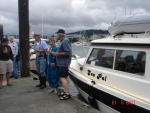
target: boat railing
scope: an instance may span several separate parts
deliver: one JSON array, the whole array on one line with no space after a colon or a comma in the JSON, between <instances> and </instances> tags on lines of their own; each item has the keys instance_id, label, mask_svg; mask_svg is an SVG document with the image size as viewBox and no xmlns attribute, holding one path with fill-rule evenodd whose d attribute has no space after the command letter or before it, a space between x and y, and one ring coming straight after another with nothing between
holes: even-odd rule
<instances>
[{"instance_id":1,"label":"boat railing","mask_svg":"<svg viewBox=\"0 0 150 113\"><path fill-rule=\"evenodd\" d=\"M113 36L115 38L150 38L150 30L149 29L144 32L146 33L134 34L125 34Z\"/></svg>"},{"instance_id":2,"label":"boat railing","mask_svg":"<svg viewBox=\"0 0 150 113\"><path fill-rule=\"evenodd\" d=\"M150 34L150 29L147 29L145 32L145 34Z\"/></svg>"}]
</instances>

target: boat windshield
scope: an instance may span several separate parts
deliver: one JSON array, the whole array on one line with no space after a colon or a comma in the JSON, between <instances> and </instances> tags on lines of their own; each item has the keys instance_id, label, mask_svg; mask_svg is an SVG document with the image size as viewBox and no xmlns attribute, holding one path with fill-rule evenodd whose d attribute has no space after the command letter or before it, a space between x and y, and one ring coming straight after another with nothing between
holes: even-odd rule
<instances>
[{"instance_id":1,"label":"boat windshield","mask_svg":"<svg viewBox=\"0 0 150 113\"><path fill-rule=\"evenodd\" d=\"M97 48L93 49L93 50L87 62L88 64L104 67L109 68L113 68L114 55L115 51L116 50L108 49L104 49Z\"/></svg>"},{"instance_id":2,"label":"boat windshield","mask_svg":"<svg viewBox=\"0 0 150 113\"><path fill-rule=\"evenodd\" d=\"M142 51L123 50L112 49L108 49L94 48L91 53L86 63L91 65L93 66L97 66L101 67L108 68L120 71L136 74L140 75L144 75L145 73L146 52Z\"/></svg>"}]
</instances>

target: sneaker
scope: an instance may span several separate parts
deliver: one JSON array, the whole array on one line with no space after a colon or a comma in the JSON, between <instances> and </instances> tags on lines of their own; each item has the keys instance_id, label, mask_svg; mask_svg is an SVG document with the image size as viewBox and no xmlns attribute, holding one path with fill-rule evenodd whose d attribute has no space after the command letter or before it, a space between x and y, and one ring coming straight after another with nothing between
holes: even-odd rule
<instances>
[{"instance_id":1,"label":"sneaker","mask_svg":"<svg viewBox=\"0 0 150 113\"><path fill-rule=\"evenodd\" d=\"M18 79L18 76L13 77L16 79Z\"/></svg>"},{"instance_id":2,"label":"sneaker","mask_svg":"<svg viewBox=\"0 0 150 113\"><path fill-rule=\"evenodd\" d=\"M47 87L46 85L43 85L39 88L42 89L43 89Z\"/></svg>"},{"instance_id":3,"label":"sneaker","mask_svg":"<svg viewBox=\"0 0 150 113\"><path fill-rule=\"evenodd\" d=\"M38 80L38 78L34 77L33 76L33 80Z\"/></svg>"},{"instance_id":4,"label":"sneaker","mask_svg":"<svg viewBox=\"0 0 150 113\"><path fill-rule=\"evenodd\" d=\"M14 78L13 74L12 76L11 74L10 78Z\"/></svg>"},{"instance_id":5,"label":"sneaker","mask_svg":"<svg viewBox=\"0 0 150 113\"><path fill-rule=\"evenodd\" d=\"M9 84L6 85L8 86L13 86L13 85L9 83Z\"/></svg>"},{"instance_id":6,"label":"sneaker","mask_svg":"<svg viewBox=\"0 0 150 113\"><path fill-rule=\"evenodd\" d=\"M42 85L43 84L40 84L36 85L36 87L41 87Z\"/></svg>"}]
</instances>

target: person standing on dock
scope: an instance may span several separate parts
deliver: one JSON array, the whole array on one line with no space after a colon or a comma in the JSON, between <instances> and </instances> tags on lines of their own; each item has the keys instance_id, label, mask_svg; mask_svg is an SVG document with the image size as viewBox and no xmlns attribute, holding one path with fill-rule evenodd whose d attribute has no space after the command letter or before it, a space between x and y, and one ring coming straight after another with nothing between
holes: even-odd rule
<instances>
[{"instance_id":1,"label":"person standing on dock","mask_svg":"<svg viewBox=\"0 0 150 113\"><path fill-rule=\"evenodd\" d=\"M12 72L13 68L13 64L12 59L13 61L13 56L12 51L10 46L8 45L9 41L8 39L4 39L3 38L2 43L0 46L0 90L2 87L3 75L6 74L7 84L7 86L12 86L12 84L10 84L10 73Z\"/></svg>"},{"instance_id":2,"label":"person standing on dock","mask_svg":"<svg viewBox=\"0 0 150 113\"><path fill-rule=\"evenodd\" d=\"M56 61L56 56L53 55L53 52L57 52L57 48L55 44L55 39L53 38L49 38L50 49L46 52L48 53L47 57L48 55L47 59L48 57L47 62L47 79L49 84L51 88L49 91L50 92L55 92L53 93L57 94L57 89L59 84L58 83L58 69Z\"/></svg>"},{"instance_id":3,"label":"person standing on dock","mask_svg":"<svg viewBox=\"0 0 150 113\"><path fill-rule=\"evenodd\" d=\"M13 77L17 79L18 78L17 71L17 66L16 57L18 54L18 45L15 41L14 43L14 36L10 36L9 39L9 46L11 47L13 55L13 70L11 74L10 78L14 78Z\"/></svg>"},{"instance_id":4,"label":"person standing on dock","mask_svg":"<svg viewBox=\"0 0 150 113\"><path fill-rule=\"evenodd\" d=\"M57 95L60 96L60 100L64 100L72 98L71 97L69 93L68 87L69 83L68 76L68 68L71 62L71 58L72 52L71 45L69 41L65 36L65 31L63 29L59 29L57 33L58 37L58 39L59 39L61 43L59 47L58 46L58 51L52 54L56 56L57 56L57 65L59 68L58 77L59 75L60 80L62 83L64 89L65 90Z\"/></svg>"},{"instance_id":5,"label":"person standing on dock","mask_svg":"<svg viewBox=\"0 0 150 113\"><path fill-rule=\"evenodd\" d=\"M48 49L46 42L42 40L41 39L41 35L37 34L35 34L34 37L35 41L36 41L34 45L34 52L31 52L36 54L36 63L35 61L36 65L37 71L39 78L40 83L37 85L36 86L36 87L40 87L40 89L42 89L46 88L46 75L45 71L46 63L46 58L45 60L44 55L47 51L47 47Z\"/></svg>"},{"instance_id":6,"label":"person standing on dock","mask_svg":"<svg viewBox=\"0 0 150 113\"><path fill-rule=\"evenodd\" d=\"M18 73L20 73L21 69L20 70L21 66L20 68L21 64L20 57L20 49L18 49L18 55L16 57L16 64Z\"/></svg>"}]
</instances>

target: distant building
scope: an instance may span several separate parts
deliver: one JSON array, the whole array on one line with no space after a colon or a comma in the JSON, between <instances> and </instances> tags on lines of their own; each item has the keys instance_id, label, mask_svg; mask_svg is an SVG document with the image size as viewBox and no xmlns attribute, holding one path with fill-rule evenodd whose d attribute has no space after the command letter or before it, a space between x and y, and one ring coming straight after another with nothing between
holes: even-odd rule
<instances>
[{"instance_id":1,"label":"distant building","mask_svg":"<svg viewBox=\"0 0 150 113\"><path fill-rule=\"evenodd\" d=\"M33 33L35 32L32 32L32 28L30 24L29 27L29 37L30 39L33 38Z\"/></svg>"}]
</instances>

